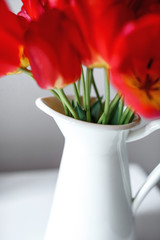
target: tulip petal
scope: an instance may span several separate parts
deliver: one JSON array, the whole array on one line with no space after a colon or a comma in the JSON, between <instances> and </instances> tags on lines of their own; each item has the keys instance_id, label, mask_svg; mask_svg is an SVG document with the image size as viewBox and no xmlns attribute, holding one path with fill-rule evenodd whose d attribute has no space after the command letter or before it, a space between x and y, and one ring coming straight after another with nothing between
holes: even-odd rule
<instances>
[{"instance_id":1,"label":"tulip petal","mask_svg":"<svg viewBox=\"0 0 160 240\"><path fill-rule=\"evenodd\" d=\"M88 55L84 53L83 60L83 64L89 67L108 67L110 63L110 54L114 40L116 36L119 32L121 28L127 20L132 18L132 10L128 9L127 5L122 3L118 0L108 0L106 1L88 0L33 0L22 0L23 3L23 7L20 15L23 16L29 20L38 20L39 17L50 8L56 8L62 11L77 24L77 26L80 30L82 35L85 42L85 48L88 48Z\"/></svg>"},{"instance_id":2,"label":"tulip petal","mask_svg":"<svg viewBox=\"0 0 160 240\"><path fill-rule=\"evenodd\" d=\"M150 12L155 12L157 11L157 7L159 8L158 6L160 2L159 0L140 0L142 1L136 0L124 0L127 6L134 12L135 16L135 18L139 17L145 14L148 14Z\"/></svg>"},{"instance_id":3,"label":"tulip petal","mask_svg":"<svg viewBox=\"0 0 160 240\"><path fill-rule=\"evenodd\" d=\"M26 43L25 44L27 50L26 53L28 57L30 62L33 75L39 86L46 89L53 88L57 87L58 88L62 87L77 80L80 76L81 72L81 49L83 45L83 42L79 33L76 27L72 21L65 16L67 15L56 9L46 11L37 21L31 23L29 29L26 34L25 39Z\"/></svg>"},{"instance_id":4,"label":"tulip petal","mask_svg":"<svg viewBox=\"0 0 160 240\"><path fill-rule=\"evenodd\" d=\"M20 49L22 45L22 30L19 24L19 18L14 14L10 12L7 6L3 0L1 0L0 3L0 74L1 76L6 74L15 70L19 67L20 63Z\"/></svg>"},{"instance_id":5,"label":"tulip petal","mask_svg":"<svg viewBox=\"0 0 160 240\"><path fill-rule=\"evenodd\" d=\"M69 2L72 9L74 17L78 24L81 30L86 43L90 52L91 59L87 62L84 62L85 65L89 66L93 66L102 67L110 65L110 54L114 40L117 35L126 21L132 18L132 12L124 4L116 3L119 1L111 0L107 1L87 0L74 0ZM61 9L63 4L59 5ZM64 8L67 8L64 4ZM61 3L65 0L61 1Z\"/></svg>"},{"instance_id":6,"label":"tulip petal","mask_svg":"<svg viewBox=\"0 0 160 240\"><path fill-rule=\"evenodd\" d=\"M155 14L145 16L134 22L128 23L123 30L115 42L115 45L113 53L112 64L113 68L112 73L112 81L116 87L120 90L125 97L127 103L140 114L145 117L150 118L155 118L160 116L160 50L159 46L160 32L160 16Z\"/></svg>"},{"instance_id":7,"label":"tulip petal","mask_svg":"<svg viewBox=\"0 0 160 240\"><path fill-rule=\"evenodd\" d=\"M29 19L36 20L38 19L40 15L44 12L45 2L47 1L43 0L22 0L23 4L21 11L19 14L20 15L24 17L29 20Z\"/></svg>"}]
</instances>

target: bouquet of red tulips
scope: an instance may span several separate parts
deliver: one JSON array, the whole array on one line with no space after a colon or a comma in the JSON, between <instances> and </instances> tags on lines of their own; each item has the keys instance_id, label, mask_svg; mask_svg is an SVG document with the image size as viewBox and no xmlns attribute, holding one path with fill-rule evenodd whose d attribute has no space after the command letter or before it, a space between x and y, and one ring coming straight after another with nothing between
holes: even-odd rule
<instances>
[{"instance_id":1,"label":"bouquet of red tulips","mask_svg":"<svg viewBox=\"0 0 160 240\"><path fill-rule=\"evenodd\" d=\"M8 74L24 72L34 78L37 83L41 88L48 89L62 102L66 115L82 120L102 124L126 124L133 120L135 112L147 118L156 118L160 116L160 0L88 0L22 0L22 6L21 10L17 15L11 12L4 0L0 0L0 76ZM98 91L94 77L94 68L101 67L105 69L105 95L104 99ZM68 99L63 88L72 82L75 94L75 98L71 103ZM114 98L110 101L110 82L117 89L117 93ZM96 97L95 103L91 104L90 97L91 87L95 89ZM84 76L82 65L87 67L86 75ZM123 106L127 104L128 108Z\"/></svg>"}]
</instances>

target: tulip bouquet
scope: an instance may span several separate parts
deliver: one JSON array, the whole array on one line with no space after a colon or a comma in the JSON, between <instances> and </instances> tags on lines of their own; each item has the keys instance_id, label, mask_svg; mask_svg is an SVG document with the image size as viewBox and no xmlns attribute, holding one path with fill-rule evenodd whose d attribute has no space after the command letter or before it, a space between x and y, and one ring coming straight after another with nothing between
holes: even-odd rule
<instances>
[{"instance_id":1,"label":"tulip bouquet","mask_svg":"<svg viewBox=\"0 0 160 240\"><path fill-rule=\"evenodd\" d=\"M135 112L147 118L156 118L160 116L160 0L59 0L22 0L22 6L21 11L17 14L12 13L4 0L0 0L0 76L16 73L25 72L35 79L37 83L41 88L48 89L62 102L66 114L77 119L102 124L125 124L132 121ZM105 95L104 99L98 91L94 77L94 68L101 67L105 69ZM64 87L69 84L73 84L75 95L75 99L70 102L65 94ZM114 98L110 101L110 82L117 89L117 93ZM95 91L96 95L96 99L92 105L90 98L91 86ZM87 66L87 70L84 77L83 66ZM123 106L127 104L128 108Z\"/></svg>"}]
</instances>

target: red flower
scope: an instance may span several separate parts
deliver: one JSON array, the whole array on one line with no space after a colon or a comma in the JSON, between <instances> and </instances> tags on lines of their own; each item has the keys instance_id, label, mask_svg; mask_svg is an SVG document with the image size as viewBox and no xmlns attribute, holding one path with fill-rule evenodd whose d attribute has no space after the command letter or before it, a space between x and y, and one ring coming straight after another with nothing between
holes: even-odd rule
<instances>
[{"instance_id":1,"label":"red flower","mask_svg":"<svg viewBox=\"0 0 160 240\"><path fill-rule=\"evenodd\" d=\"M88 0L74 0L70 1L64 0L52 0L56 6L64 10L70 14L67 2L70 2L70 7L73 13L74 21L77 21L89 50L90 50L90 55L91 57L90 62L84 62L85 65L94 66L105 66L109 64L110 54L114 40L117 35L126 21L130 20L132 16L132 12L125 6L127 5L116 3L119 1L113 0L106 1Z\"/></svg>"},{"instance_id":2,"label":"red flower","mask_svg":"<svg viewBox=\"0 0 160 240\"><path fill-rule=\"evenodd\" d=\"M19 21L19 17L18 17L14 14L10 12L7 6L3 0L1 0L0 3L0 74L1 76L6 74L15 70L19 67L20 63L20 59L23 54L23 43L22 45L23 33L22 29L20 26Z\"/></svg>"},{"instance_id":3,"label":"red flower","mask_svg":"<svg viewBox=\"0 0 160 240\"><path fill-rule=\"evenodd\" d=\"M118 3L125 5L128 10L132 11L132 16L133 20L136 19L137 19L147 14L160 13L160 0L116 0L118 1L114 0Z\"/></svg>"},{"instance_id":4,"label":"red flower","mask_svg":"<svg viewBox=\"0 0 160 240\"><path fill-rule=\"evenodd\" d=\"M104 6L104 4L101 4L101 10L99 14L97 16L96 9L98 7L95 7L95 14L91 17L92 25L91 23L92 29L92 33L93 41L94 41L91 45L98 53L104 61L106 63L110 66L110 61L113 44L117 36L126 22L130 20L131 20L132 14L124 5L120 4L112 4L108 6ZM89 25L88 28L90 27Z\"/></svg>"},{"instance_id":5,"label":"red flower","mask_svg":"<svg viewBox=\"0 0 160 240\"><path fill-rule=\"evenodd\" d=\"M46 0L22 0L23 4L21 11L19 14L20 15L24 17L28 20L37 20L41 14L45 11L46 4Z\"/></svg>"},{"instance_id":6,"label":"red flower","mask_svg":"<svg viewBox=\"0 0 160 240\"><path fill-rule=\"evenodd\" d=\"M158 6L160 2L159 0L151 0L153 1L149 0L124 0L126 4L127 4L130 9L132 9L135 14L135 17L139 17L150 12L154 12L157 11L157 6L159 9L159 6Z\"/></svg>"},{"instance_id":7,"label":"red flower","mask_svg":"<svg viewBox=\"0 0 160 240\"><path fill-rule=\"evenodd\" d=\"M125 97L127 103L133 107L137 112L143 116L148 117L156 117L160 116L160 49L159 45L160 33L160 15L148 15L140 19L135 22L130 23L125 26L122 32L116 41L113 53L113 58L112 65L113 67L112 80L115 85L122 93Z\"/></svg>"},{"instance_id":8,"label":"red flower","mask_svg":"<svg viewBox=\"0 0 160 240\"><path fill-rule=\"evenodd\" d=\"M83 57L87 54L87 50L75 23L71 20L62 12L56 9L46 11L41 16L38 21L30 23L29 29L25 36L25 41L26 53L28 57L30 62L33 75L40 87L45 88L52 88L56 87L59 88L64 86L75 81L80 77L81 71L81 61Z\"/></svg>"},{"instance_id":9,"label":"red flower","mask_svg":"<svg viewBox=\"0 0 160 240\"><path fill-rule=\"evenodd\" d=\"M38 20L39 17L47 10L51 8L56 6L56 2L58 1L52 0L21 0L23 4L20 13L19 11L19 15L24 17L25 18L29 21L34 20Z\"/></svg>"},{"instance_id":10,"label":"red flower","mask_svg":"<svg viewBox=\"0 0 160 240\"><path fill-rule=\"evenodd\" d=\"M100 1L94 0L38 0L23 0L23 10L21 14L26 17L29 15L31 19L37 20L41 14L45 12L49 8L55 8L59 9L64 12L70 18L77 23L85 41L90 53L90 59L83 59L83 63L88 66L104 66L109 65L110 53L114 39L126 21L130 20L132 17L132 11L124 4L119 3L119 0L110 0L106 1L98 0ZM28 13L28 15L25 14Z\"/></svg>"},{"instance_id":11,"label":"red flower","mask_svg":"<svg viewBox=\"0 0 160 240\"><path fill-rule=\"evenodd\" d=\"M37 0L22 0L23 4L22 10L20 15L28 19L33 20L37 20L45 12L49 9L54 8L60 9L62 11L71 19L77 24L78 31L80 32L83 37L85 44L88 49L89 55L86 59L83 57L83 64L87 66L104 66L109 65L110 61L110 54L114 40L117 35L125 23L132 18L132 11L124 4L119 3L119 0L100 1L94 0Z\"/></svg>"}]
</instances>

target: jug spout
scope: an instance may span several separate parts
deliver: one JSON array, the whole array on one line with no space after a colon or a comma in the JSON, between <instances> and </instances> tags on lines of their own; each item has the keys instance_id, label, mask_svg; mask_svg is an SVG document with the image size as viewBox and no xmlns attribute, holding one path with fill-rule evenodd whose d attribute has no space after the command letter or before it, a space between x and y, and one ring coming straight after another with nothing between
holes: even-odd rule
<instances>
[{"instance_id":1,"label":"jug spout","mask_svg":"<svg viewBox=\"0 0 160 240\"><path fill-rule=\"evenodd\" d=\"M144 199L150 191L160 180L160 164L158 164L158 165L150 174L147 178L145 182L139 190L135 196L132 201L132 206L133 214L135 214L140 205Z\"/></svg>"}]
</instances>

